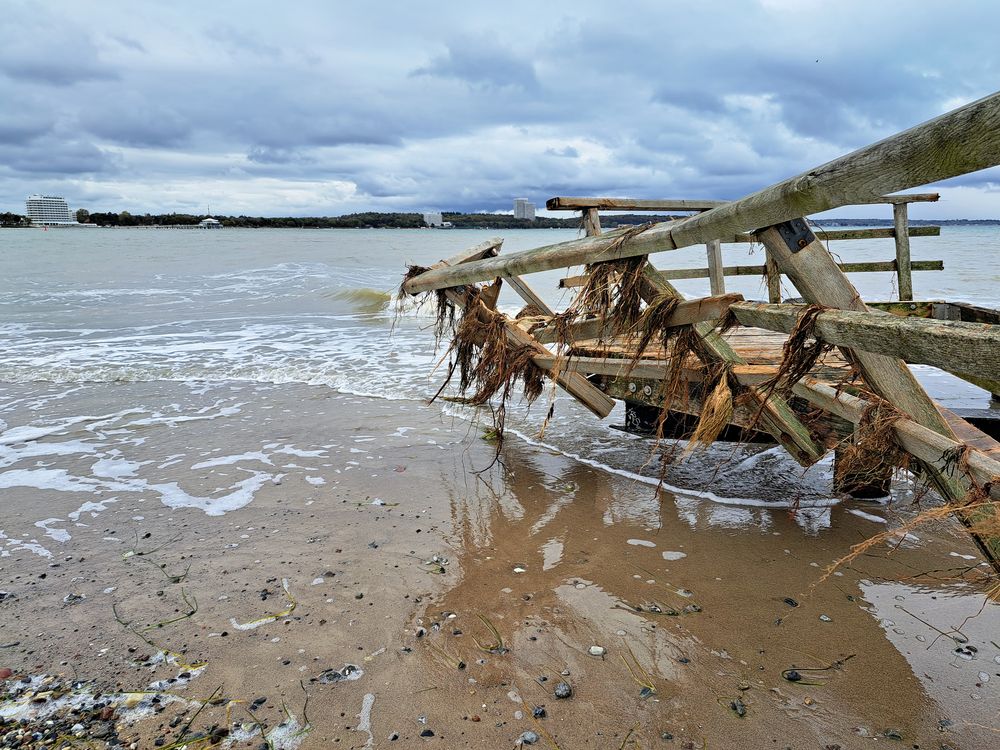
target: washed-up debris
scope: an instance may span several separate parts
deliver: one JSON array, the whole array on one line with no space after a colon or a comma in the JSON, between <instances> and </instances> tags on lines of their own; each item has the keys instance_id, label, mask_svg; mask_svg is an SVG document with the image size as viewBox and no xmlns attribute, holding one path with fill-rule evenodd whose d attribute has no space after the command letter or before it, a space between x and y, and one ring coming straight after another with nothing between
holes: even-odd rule
<instances>
[{"instance_id":1,"label":"washed-up debris","mask_svg":"<svg viewBox=\"0 0 1000 750\"><path fill-rule=\"evenodd\" d=\"M252 630L292 614L297 606L297 602L291 594L289 590L289 584L287 579L282 579L282 588L284 592L289 606L283 611L254 620L247 623L239 623L234 617L230 618L230 622L233 627L241 631Z\"/></svg>"},{"instance_id":2,"label":"washed-up debris","mask_svg":"<svg viewBox=\"0 0 1000 750\"><path fill-rule=\"evenodd\" d=\"M327 669L320 673L320 675L311 681L322 684L333 684L345 681L352 681L360 679L364 673L360 667L352 664L345 664L341 669Z\"/></svg>"},{"instance_id":3,"label":"washed-up debris","mask_svg":"<svg viewBox=\"0 0 1000 750\"><path fill-rule=\"evenodd\" d=\"M747 713L747 707L740 697L730 701L730 707L736 714L740 718L744 718Z\"/></svg>"}]
</instances>

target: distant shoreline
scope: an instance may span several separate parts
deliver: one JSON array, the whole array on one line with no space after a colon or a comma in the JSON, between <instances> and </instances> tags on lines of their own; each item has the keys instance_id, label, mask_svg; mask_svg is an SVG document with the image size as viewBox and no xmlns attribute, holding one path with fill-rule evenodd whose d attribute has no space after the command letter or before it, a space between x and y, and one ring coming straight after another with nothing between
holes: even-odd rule
<instances>
[{"instance_id":1,"label":"distant shoreline","mask_svg":"<svg viewBox=\"0 0 1000 750\"><path fill-rule=\"evenodd\" d=\"M273 217L215 216L223 228L363 229L432 229L424 225L422 214L369 212L335 217ZM443 219L449 226L433 229L482 229L491 231L509 229L581 229L581 218L575 215L564 218L544 217L529 220L501 214L483 214L443 213ZM122 213L90 213L84 217L88 226L162 229L199 229L198 223L208 216L180 214L138 215ZM649 222L662 222L684 217L670 215L606 214L601 217L605 229L616 228L622 225L638 225ZM813 224L823 227L893 227L892 218L833 218L812 220ZM994 219L909 219L910 226L1000 226L1000 218ZM0 214L0 228L42 228L24 226L20 214Z\"/></svg>"}]
</instances>

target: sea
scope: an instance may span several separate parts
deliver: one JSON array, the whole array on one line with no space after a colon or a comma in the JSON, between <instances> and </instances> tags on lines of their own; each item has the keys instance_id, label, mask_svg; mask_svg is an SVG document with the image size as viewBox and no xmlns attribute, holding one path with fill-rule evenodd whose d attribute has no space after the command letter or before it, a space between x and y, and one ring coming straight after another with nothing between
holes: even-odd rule
<instances>
[{"instance_id":1,"label":"sea","mask_svg":"<svg viewBox=\"0 0 1000 750\"><path fill-rule=\"evenodd\" d=\"M253 501L254 489L273 476L257 468L208 492L191 493L176 472L185 466L193 479L206 465L204 457L179 455L157 462L145 456L153 442L208 420L241 425L245 439L241 454L214 461L235 465L280 451L310 451L315 446L286 446L260 422L245 422L264 398L285 412L307 408L300 395L309 389L349 396L354 409L375 402L401 402L467 427L470 442L491 424L488 411L444 401L426 403L442 384L448 358L446 345L435 346L433 306L410 301L400 314L395 294L408 264L428 265L495 236L503 237L503 254L576 238L575 230L449 230L177 229L111 228L94 230L3 230L0 234L0 519L20 488L75 492L88 488L160 488L165 502L224 512ZM757 522L774 508L815 508L814 514L800 513L804 533L814 533L829 522L829 508L840 501L831 492L831 458L805 471L776 447L720 445L681 459L669 458L665 488L694 504L711 504L713 523L736 526ZM602 421L553 388L531 407L514 401L508 415L508 439L633 479L654 494L664 459L651 440L622 432L622 405ZM1000 227L948 227L936 238L912 238L913 259L943 259L944 271L914 273L915 297L997 306L1000 266L994 262ZM939 400L952 407L990 409L989 394L932 368L917 367L918 376ZM893 240L831 242L831 251L843 261L892 259ZM866 300L888 300L896 297L892 273L855 274L852 278ZM570 269L531 275L527 281L556 308L570 301L556 283ZM61 537L38 519L45 536L5 535L0 520L0 549L34 544L44 550ZM657 255L659 267L697 267L705 264L703 247ZM767 292L757 277L728 278L728 287L750 299L764 299ZM731 245L724 248L726 264L762 263L762 249ZM707 279L678 281L685 295L707 295ZM515 313L522 303L505 288L500 308ZM172 491L156 475L160 463L170 466ZM893 492L904 496L911 487L901 478ZM541 430L551 404L553 418Z\"/></svg>"}]
</instances>

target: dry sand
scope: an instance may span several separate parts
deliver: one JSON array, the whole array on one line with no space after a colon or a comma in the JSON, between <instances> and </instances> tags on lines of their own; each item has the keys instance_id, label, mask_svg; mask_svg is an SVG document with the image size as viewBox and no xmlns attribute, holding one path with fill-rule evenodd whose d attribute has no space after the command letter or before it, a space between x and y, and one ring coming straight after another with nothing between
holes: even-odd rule
<instances>
[{"instance_id":1,"label":"dry sand","mask_svg":"<svg viewBox=\"0 0 1000 750\"><path fill-rule=\"evenodd\" d=\"M417 404L339 396L321 388L289 387L254 400L237 423L205 421L175 429L151 428L132 458L156 463L199 447L233 454L260 449L255 425L270 419L268 434L296 446L330 445L323 458L293 457L280 480L264 483L247 506L214 516L192 507L167 508L154 493L123 493L97 514L81 513L68 542L45 541L52 559L8 544L0 569L0 669L11 669L0 704L0 747L32 734L69 732L80 721L74 746L303 748L430 747L513 748L524 732L535 732L541 748L988 748L1000 739L1000 611L957 577L980 562L967 538L951 527L926 528L894 550L881 545L820 583L824 566L884 526L836 506L827 529L798 512L729 506L674 496L510 439L501 464L479 476L470 470L488 465L493 451L468 424ZM25 488L3 490L3 528L10 539L38 532L37 519L64 518L87 498L79 493ZM173 478L193 494L217 491L227 465L192 473L189 460ZM66 413L100 413L83 393ZM570 698L554 697L560 681L572 686Z\"/></svg>"}]
</instances>

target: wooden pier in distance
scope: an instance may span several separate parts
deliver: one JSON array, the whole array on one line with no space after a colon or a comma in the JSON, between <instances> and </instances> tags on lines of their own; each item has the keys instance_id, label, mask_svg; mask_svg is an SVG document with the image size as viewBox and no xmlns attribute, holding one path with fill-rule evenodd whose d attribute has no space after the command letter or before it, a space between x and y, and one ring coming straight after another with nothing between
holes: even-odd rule
<instances>
[{"instance_id":1,"label":"wooden pier in distance","mask_svg":"<svg viewBox=\"0 0 1000 750\"><path fill-rule=\"evenodd\" d=\"M586 237L502 256L498 237L427 269L411 268L401 289L410 294L437 292L439 304L461 313L452 344L452 372L460 370L463 392L475 391L470 403L510 398L513 381L522 380L529 398L539 395L542 375L553 379L598 417L607 417L616 400L625 401L632 427L656 429L665 437L688 437L693 447L720 439L772 439L804 466L835 450L837 490L863 496L885 494L891 472L904 467L935 487L957 519L967 527L987 560L1000 572L1000 444L982 419L978 425L936 404L914 378L907 364L925 364L950 372L1000 398L1000 311L956 302L913 300L911 273L942 269L943 261L911 261L909 237L939 235L939 227L910 227L908 204L939 199L936 193L899 193L1000 163L1000 97L997 93L736 201L650 200L556 197L547 202L548 209L580 211ZM810 214L844 205L892 205L893 229L813 231L805 219ZM894 238L896 257L882 261L838 264L823 240ZM555 312L521 278L527 273L583 266L583 272L564 276L559 286L579 291L566 310ZM866 303L846 274L889 270L896 274L899 300ZM601 210L687 213L672 221L601 231ZM695 270L654 266L649 258L694 245L706 246L706 266ZM763 244L766 262L756 266L725 266L723 245L749 242ZM726 291L727 276L758 275L766 281L768 301L755 302ZM709 278L709 296L685 300L671 282L683 278ZM502 284L512 287L527 305L512 318L495 310ZM793 286L804 302L782 301L782 284Z\"/></svg>"}]
</instances>

